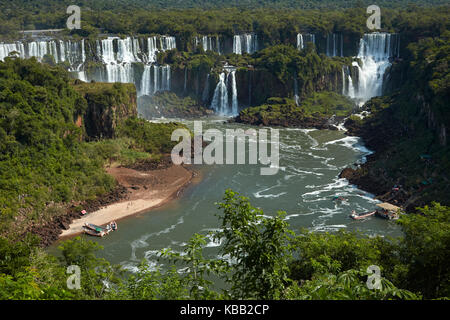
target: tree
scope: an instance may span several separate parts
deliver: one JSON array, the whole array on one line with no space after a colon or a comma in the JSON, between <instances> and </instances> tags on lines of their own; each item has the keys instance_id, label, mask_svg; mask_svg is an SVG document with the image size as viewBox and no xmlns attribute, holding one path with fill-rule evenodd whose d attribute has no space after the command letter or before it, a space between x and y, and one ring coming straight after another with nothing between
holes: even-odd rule
<instances>
[{"instance_id":1,"label":"tree","mask_svg":"<svg viewBox=\"0 0 450 320\"><path fill-rule=\"evenodd\" d=\"M403 262L408 265L405 287L416 292L421 292L425 298L431 298L448 297L450 294L450 207L442 206L438 203L434 203L430 206L426 206L422 208L418 208L420 214L403 215L398 222L402 227L404 235L401 241L401 254Z\"/></svg>"},{"instance_id":2,"label":"tree","mask_svg":"<svg viewBox=\"0 0 450 320\"><path fill-rule=\"evenodd\" d=\"M283 220L285 212L278 212L276 216L271 218L265 218L261 209L257 209L251 205L248 199L229 189L225 191L224 202L218 204L223 211L223 215L219 215L222 231L216 235L216 239L224 238L224 244L221 250L221 254L229 257L231 261L230 266L231 275L227 275L227 280L231 285L231 296L235 299L282 299L284 287L290 282L288 278L289 269L288 264L291 258L289 241L293 233L288 228L288 223Z\"/></svg>"},{"instance_id":3,"label":"tree","mask_svg":"<svg viewBox=\"0 0 450 320\"><path fill-rule=\"evenodd\" d=\"M111 266L108 261L102 258L97 258L95 253L103 248L95 242L85 240L81 237L77 237L72 240L65 241L58 247L61 251L62 255L61 262L64 267L75 265L79 267L81 272L81 290L74 289L76 294L83 298L91 298L98 299L104 297L109 287L120 282L118 275L120 270L119 270L118 266Z\"/></svg>"}]
</instances>

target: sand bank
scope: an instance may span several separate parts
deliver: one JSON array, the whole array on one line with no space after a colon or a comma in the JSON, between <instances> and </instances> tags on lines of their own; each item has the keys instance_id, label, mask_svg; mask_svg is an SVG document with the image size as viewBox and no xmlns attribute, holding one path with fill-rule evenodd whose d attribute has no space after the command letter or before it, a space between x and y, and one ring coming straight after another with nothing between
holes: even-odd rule
<instances>
[{"instance_id":1,"label":"sand bank","mask_svg":"<svg viewBox=\"0 0 450 320\"><path fill-rule=\"evenodd\" d=\"M118 182L130 191L128 199L111 204L97 211L89 213L81 218L73 221L70 225L68 230L64 230L59 238L63 238L83 233L82 226L86 223L92 223L98 225L104 225L114 220L116 221L135 214L144 212L164 204L168 201L176 197L179 193L191 180L193 176L193 172L181 166L174 165L169 168L145 171L139 171L127 168L111 168L107 170Z\"/></svg>"}]
</instances>

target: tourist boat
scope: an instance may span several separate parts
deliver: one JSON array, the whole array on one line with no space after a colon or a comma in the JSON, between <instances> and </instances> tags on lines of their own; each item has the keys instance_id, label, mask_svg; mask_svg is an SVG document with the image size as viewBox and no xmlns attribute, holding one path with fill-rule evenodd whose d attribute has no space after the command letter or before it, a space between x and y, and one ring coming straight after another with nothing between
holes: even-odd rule
<instances>
[{"instance_id":1,"label":"tourist boat","mask_svg":"<svg viewBox=\"0 0 450 320\"><path fill-rule=\"evenodd\" d=\"M376 211L375 209L375 211L360 213L353 213L349 216L353 219L358 220L366 218L370 216L375 215Z\"/></svg>"},{"instance_id":2,"label":"tourist boat","mask_svg":"<svg viewBox=\"0 0 450 320\"><path fill-rule=\"evenodd\" d=\"M391 204L387 203L376 204L379 208L381 208L376 211L376 216L382 218L390 220L395 220L399 218L399 213L401 209L401 208Z\"/></svg>"},{"instance_id":3,"label":"tourist boat","mask_svg":"<svg viewBox=\"0 0 450 320\"><path fill-rule=\"evenodd\" d=\"M99 232L104 231L102 232L108 233L112 230L111 229L104 227L100 226L90 223L85 223L84 227L85 227L93 231Z\"/></svg>"},{"instance_id":4,"label":"tourist boat","mask_svg":"<svg viewBox=\"0 0 450 320\"><path fill-rule=\"evenodd\" d=\"M85 223L83 227L84 232L89 235L102 237L107 234L113 231L117 230L117 222L116 224L114 220L113 222L109 224L105 227L96 225L91 223Z\"/></svg>"},{"instance_id":5,"label":"tourist boat","mask_svg":"<svg viewBox=\"0 0 450 320\"><path fill-rule=\"evenodd\" d=\"M348 201L348 199L341 196L334 196L333 199L335 201L346 201L344 202Z\"/></svg>"},{"instance_id":6,"label":"tourist boat","mask_svg":"<svg viewBox=\"0 0 450 320\"><path fill-rule=\"evenodd\" d=\"M92 236L102 237L106 234L103 230L101 231L94 230L89 227L86 226L86 224L83 228L84 233L85 233Z\"/></svg>"}]
</instances>

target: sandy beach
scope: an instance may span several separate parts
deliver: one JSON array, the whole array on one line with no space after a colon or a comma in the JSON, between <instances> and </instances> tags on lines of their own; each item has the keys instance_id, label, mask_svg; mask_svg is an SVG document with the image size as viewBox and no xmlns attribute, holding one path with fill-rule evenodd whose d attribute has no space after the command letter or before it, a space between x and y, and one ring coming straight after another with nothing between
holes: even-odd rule
<instances>
[{"instance_id":1,"label":"sandy beach","mask_svg":"<svg viewBox=\"0 0 450 320\"><path fill-rule=\"evenodd\" d=\"M83 233L83 225L86 223L92 223L98 225L104 225L114 220L117 221L126 217L149 210L162 205L168 201L176 197L179 193L191 180L193 176L193 172L181 166L174 165L169 168L145 171L139 171L132 169L120 167L107 169L107 172L113 176L118 182L129 190L129 196L127 200L117 202L109 205L94 212L90 212L85 216L79 219L75 220L70 224L69 229L62 232L59 238L65 238ZM120 229L120 222L118 224Z\"/></svg>"}]
</instances>

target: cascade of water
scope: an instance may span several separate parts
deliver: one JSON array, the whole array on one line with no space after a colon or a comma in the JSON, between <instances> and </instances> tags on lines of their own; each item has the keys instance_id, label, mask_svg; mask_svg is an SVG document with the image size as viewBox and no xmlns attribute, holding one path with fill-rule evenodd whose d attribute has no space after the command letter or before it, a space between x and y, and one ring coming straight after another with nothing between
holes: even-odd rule
<instances>
[{"instance_id":1,"label":"cascade of water","mask_svg":"<svg viewBox=\"0 0 450 320\"><path fill-rule=\"evenodd\" d=\"M107 64L116 63L116 62L113 45L113 38L109 38L101 40L101 56L104 63Z\"/></svg>"},{"instance_id":2,"label":"cascade of water","mask_svg":"<svg viewBox=\"0 0 450 320\"><path fill-rule=\"evenodd\" d=\"M348 74L348 96L353 97L355 97L355 91L352 78L350 74Z\"/></svg>"},{"instance_id":3,"label":"cascade of water","mask_svg":"<svg viewBox=\"0 0 450 320\"><path fill-rule=\"evenodd\" d=\"M21 43L16 43L8 44L0 43L0 61L4 61L4 58L8 57L11 52L18 52L20 58L25 58L25 49L23 44Z\"/></svg>"},{"instance_id":4,"label":"cascade of water","mask_svg":"<svg viewBox=\"0 0 450 320\"><path fill-rule=\"evenodd\" d=\"M352 79L350 70L349 66L343 66L342 71L342 94L347 96L351 98L356 98L355 93L355 89L353 85L353 79Z\"/></svg>"},{"instance_id":5,"label":"cascade of water","mask_svg":"<svg viewBox=\"0 0 450 320\"><path fill-rule=\"evenodd\" d=\"M64 62L66 61L65 50L65 43L61 40L59 40L60 56L61 61Z\"/></svg>"},{"instance_id":6,"label":"cascade of water","mask_svg":"<svg viewBox=\"0 0 450 320\"><path fill-rule=\"evenodd\" d=\"M241 37L238 35L234 35L233 40L233 53L238 54L242 54L241 41Z\"/></svg>"},{"instance_id":7,"label":"cascade of water","mask_svg":"<svg viewBox=\"0 0 450 320\"><path fill-rule=\"evenodd\" d=\"M204 51L214 51L220 54L220 44L219 37L217 36L202 36L200 37L195 37L194 40L195 47L196 47L200 44L201 44Z\"/></svg>"},{"instance_id":8,"label":"cascade of water","mask_svg":"<svg viewBox=\"0 0 450 320\"><path fill-rule=\"evenodd\" d=\"M164 80L165 78L165 82L163 87L162 90L166 91L170 91L171 87L171 74L170 65L168 65L160 67L163 68L165 75Z\"/></svg>"},{"instance_id":9,"label":"cascade of water","mask_svg":"<svg viewBox=\"0 0 450 320\"><path fill-rule=\"evenodd\" d=\"M216 50L218 54L221 54L220 45L220 43L219 36L217 36L215 37L216 41Z\"/></svg>"},{"instance_id":10,"label":"cascade of water","mask_svg":"<svg viewBox=\"0 0 450 320\"><path fill-rule=\"evenodd\" d=\"M202 95L202 101L205 102L208 100L209 96L209 82L210 74L208 73L207 75L205 84L204 89Z\"/></svg>"},{"instance_id":11,"label":"cascade of water","mask_svg":"<svg viewBox=\"0 0 450 320\"><path fill-rule=\"evenodd\" d=\"M152 86L151 85L151 65L145 65L144 67L144 71L142 77L140 89L140 96L145 95L150 95Z\"/></svg>"},{"instance_id":12,"label":"cascade of water","mask_svg":"<svg viewBox=\"0 0 450 320\"><path fill-rule=\"evenodd\" d=\"M226 65L223 72L219 75L219 81L215 89L213 97L211 104L211 108L217 113L221 115L229 115L234 116L238 114L239 109L238 100L238 96L236 80L236 68ZM231 85L231 102L230 104L228 89ZM204 92L204 98L207 98L205 94ZM209 75L207 79L208 81Z\"/></svg>"},{"instance_id":13,"label":"cascade of water","mask_svg":"<svg viewBox=\"0 0 450 320\"><path fill-rule=\"evenodd\" d=\"M81 72L81 69L84 64L86 59L85 48L85 44L84 39L82 39L81 44L81 61L78 67L77 66L77 71L80 72ZM81 79L85 81L86 81L85 77L84 79ZM83 76L85 76L84 73L83 71Z\"/></svg>"},{"instance_id":14,"label":"cascade of water","mask_svg":"<svg viewBox=\"0 0 450 320\"><path fill-rule=\"evenodd\" d=\"M225 72L222 72L219 77L219 81L215 89L213 99L211 105L211 109L213 109L216 113L224 115L228 113L229 106L228 101L228 95L226 81L226 77Z\"/></svg>"},{"instance_id":15,"label":"cascade of water","mask_svg":"<svg viewBox=\"0 0 450 320\"><path fill-rule=\"evenodd\" d=\"M244 52L251 54L259 50L258 45L257 35L255 34L243 34L241 35L234 35L233 40L233 53L237 54L241 54Z\"/></svg>"},{"instance_id":16,"label":"cascade of water","mask_svg":"<svg viewBox=\"0 0 450 320\"><path fill-rule=\"evenodd\" d=\"M162 51L171 50L176 48L176 42L175 37L169 36L161 36L160 39L160 48Z\"/></svg>"},{"instance_id":17,"label":"cascade of water","mask_svg":"<svg viewBox=\"0 0 450 320\"><path fill-rule=\"evenodd\" d=\"M156 37L152 37L148 38L148 56L147 60L151 63L156 61L156 55L158 51L156 43Z\"/></svg>"},{"instance_id":18,"label":"cascade of water","mask_svg":"<svg viewBox=\"0 0 450 320\"><path fill-rule=\"evenodd\" d=\"M148 55L144 54L141 49L141 43L139 39L130 37L122 39L115 37L109 37L95 42L93 54L100 59L104 66L99 72L96 78L97 81L134 83L134 63L140 63L151 64L156 62L156 53L159 51L170 50L176 47L175 37L167 36L155 37L148 38ZM86 61L86 44L84 38L80 41L62 40L32 41L23 43L19 42L8 44L0 43L0 60L2 60L12 52L17 51L20 58L25 58L36 57L40 62L46 54L51 55L56 63L67 62L69 66L69 71L74 72L77 78L86 81L86 74L84 71L84 65ZM146 64L140 84L150 83L149 79L151 71L155 70L154 75L156 81L151 84L157 86L155 90L170 90L170 67L166 66L152 68ZM144 93L154 93L144 85L139 92Z\"/></svg>"},{"instance_id":19,"label":"cascade of water","mask_svg":"<svg viewBox=\"0 0 450 320\"><path fill-rule=\"evenodd\" d=\"M236 75L235 77L236 70L233 70L231 73L232 92L232 106L231 115L233 115L233 116L238 114L238 107L237 92L236 79Z\"/></svg>"},{"instance_id":20,"label":"cascade of water","mask_svg":"<svg viewBox=\"0 0 450 320\"><path fill-rule=\"evenodd\" d=\"M304 48L303 35L299 33L297 35L297 48L301 50L302 49Z\"/></svg>"},{"instance_id":21,"label":"cascade of water","mask_svg":"<svg viewBox=\"0 0 450 320\"><path fill-rule=\"evenodd\" d=\"M48 54L52 56L54 59L55 63L59 63L59 58L57 48L56 42L55 41L52 41L48 42L49 53Z\"/></svg>"},{"instance_id":22,"label":"cascade of water","mask_svg":"<svg viewBox=\"0 0 450 320\"><path fill-rule=\"evenodd\" d=\"M298 83L297 78L294 78L294 97L296 105L299 106L300 104L300 100L298 92Z\"/></svg>"},{"instance_id":23,"label":"cascade of water","mask_svg":"<svg viewBox=\"0 0 450 320\"><path fill-rule=\"evenodd\" d=\"M307 42L311 42L315 44L315 35L313 34L304 34L298 33L297 36L297 47L299 50L304 49Z\"/></svg>"},{"instance_id":24,"label":"cascade of water","mask_svg":"<svg viewBox=\"0 0 450 320\"><path fill-rule=\"evenodd\" d=\"M383 77L386 70L391 64L390 59L396 55L398 51L398 35L385 33L372 33L370 34L365 34L364 37L360 40L358 57L361 61L361 67L357 62L353 62L353 64L358 70L358 82L354 94L355 98L359 100L361 104L373 97L381 95L382 91Z\"/></svg>"},{"instance_id":25,"label":"cascade of water","mask_svg":"<svg viewBox=\"0 0 450 320\"><path fill-rule=\"evenodd\" d=\"M40 62L44 56L48 53L47 42L43 41L33 41L28 44L28 57L36 57Z\"/></svg>"},{"instance_id":26,"label":"cascade of water","mask_svg":"<svg viewBox=\"0 0 450 320\"><path fill-rule=\"evenodd\" d=\"M117 60L120 62L127 63L138 62L137 54L135 57L134 51L138 51L133 49L133 43L132 39L129 37L125 39L117 39L118 49L117 56Z\"/></svg>"},{"instance_id":27,"label":"cascade of water","mask_svg":"<svg viewBox=\"0 0 450 320\"><path fill-rule=\"evenodd\" d=\"M139 96L147 95L150 96L157 92L162 91L170 91L171 87L171 70L169 65L162 66L152 65L145 65L144 70L141 81L140 88Z\"/></svg>"}]
</instances>

